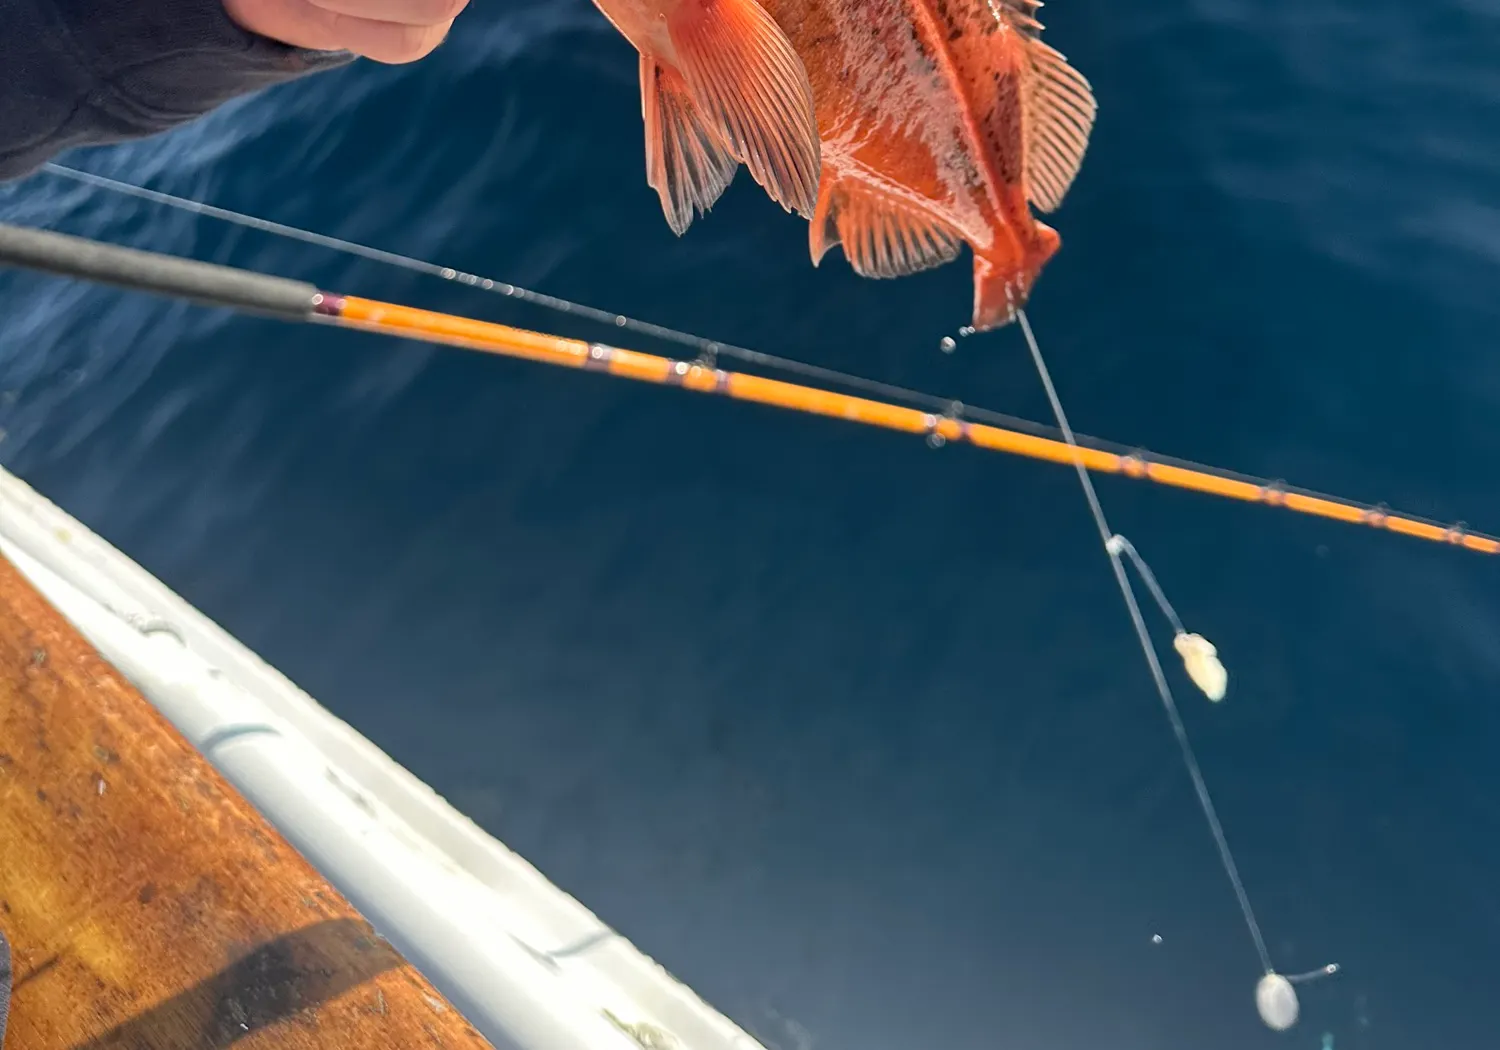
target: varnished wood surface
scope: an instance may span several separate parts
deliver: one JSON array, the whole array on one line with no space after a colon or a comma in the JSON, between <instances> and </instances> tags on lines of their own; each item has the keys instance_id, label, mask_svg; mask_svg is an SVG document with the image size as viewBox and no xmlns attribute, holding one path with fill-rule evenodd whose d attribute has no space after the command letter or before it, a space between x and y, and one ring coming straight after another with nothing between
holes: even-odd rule
<instances>
[{"instance_id":1,"label":"varnished wood surface","mask_svg":"<svg viewBox=\"0 0 1500 1050\"><path fill-rule=\"evenodd\" d=\"M218 774L197 751L5 560L0 557L0 926L12 945L15 985L4 1050L55 1050L110 1047L173 1050L348 1048L481 1050L487 1044Z\"/></svg>"}]
</instances>

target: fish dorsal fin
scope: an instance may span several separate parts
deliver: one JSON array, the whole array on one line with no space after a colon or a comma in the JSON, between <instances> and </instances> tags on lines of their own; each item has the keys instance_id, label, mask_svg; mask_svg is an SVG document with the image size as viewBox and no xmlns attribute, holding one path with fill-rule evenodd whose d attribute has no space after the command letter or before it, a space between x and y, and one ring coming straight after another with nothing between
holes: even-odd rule
<instances>
[{"instance_id":1,"label":"fish dorsal fin","mask_svg":"<svg viewBox=\"0 0 1500 1050\"><path fill-rule=\"evenodd\" d=\"M755 0L684 0L666 23L681 70L707 120L713 124L733 156L746 164L755 180L783 207L809 217L816 203L820 148L812 90L803 63L780 28Z\"/></svg>"},{"instance_id":2,"label":"fish dorsal fin","mask_svg":"<svg viewBox=\"0 0 1500 1050\"><path fill-rule=\"evenodd\" d=\"M706 213L731 181L739 163L726 150L720 135L704 123L701 110L696 106L682 77L670 68L663 68L656 60L643 54L640 59L640 82L645 130L647 183L658 192L668 224L675 234L681 237L698 213Z\"/></svg>"},{"instance_id":3,"label":"fish dorsal fin","mask_svg":"<svg viewBox=\"0 0 1500 1050\"><path fill-rule=\"evenodd\" d=\"M1093 126L1097 107L1089 82L1067 62L1063 55L1037 38L1027 39L1026 50L1031 69L1025 80L1024 118L1025 130L1025 178L1028 197L1039 210L1049 213L1060 205L1080 169ZM1014 5L1023 5L1031 0L1009 0Z\"/></svg>"},{"instance_id":4,"label":"fish dorsal fin","mask_svg":"<svg viewBox=\"0 0 1500 1050\"><path fill-rule=\"evenodd\" d=\"M832 185L823 183L817 212L811 224L810 246L815 266L829 247L840 243L853 271L866 278L894 278L909 275L944 264L957 257L962 239L949 225L881 190L852 179L843 179Z\"/></svg>"}]
</instances>

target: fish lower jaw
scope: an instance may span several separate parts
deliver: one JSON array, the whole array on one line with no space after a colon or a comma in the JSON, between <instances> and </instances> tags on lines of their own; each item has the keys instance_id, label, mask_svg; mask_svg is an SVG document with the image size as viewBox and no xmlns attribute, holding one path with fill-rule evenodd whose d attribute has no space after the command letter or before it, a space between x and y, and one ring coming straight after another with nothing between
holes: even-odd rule
<instances>
[{"instance_id":1,"label":"fish lower jaw","mask_svg":"<svg viewBox=\"0 0 1500 1050\"><path fill-rule=\"evenodd\" d=\"M974 253L974 297L972 327L977 331L985 331L1004 327L1014 322L1019 311L1025 307L1041 267L1019 263L1012 258L1001 262L988 259L981 253Z\"/></svg>"},{"instance_id":2,"label":"fish lower jaw","mask_svg":"<svg viewBox=\"0 0 1500 1050\"><path fill-rule=\"evenodd\" d=\"M1054 229L1038 221L1032 221L1026 237L1019 241L1007 238L1005 244L997 243L989 250L974 248L974 292L973 329L980 331L1003 327L1015 321L1019 311L1025 307L1039 275L1061 246L1061 238Z\"/></svg>"}]
</instances>

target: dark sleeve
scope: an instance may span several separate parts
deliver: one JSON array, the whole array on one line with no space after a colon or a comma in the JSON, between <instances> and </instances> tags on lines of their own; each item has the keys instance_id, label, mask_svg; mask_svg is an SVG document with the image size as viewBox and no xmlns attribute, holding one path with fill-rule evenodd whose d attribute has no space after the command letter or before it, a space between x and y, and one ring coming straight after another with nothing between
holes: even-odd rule
<instances>
[{"instance_id":1,"label":"dark sleeve","mask_svg":"<svg viewBox=\"0 0 1500 1050\"><path fill-rule=\"evenodd\" d=\"M345 64L353 58L347 52L315 52L283 45L245 31L229 19L220 0L0 0L0 180L25 175L67 148L134 139L161 132L200 117L230 99L313 72Z\"/></svg>"}]
</instances>

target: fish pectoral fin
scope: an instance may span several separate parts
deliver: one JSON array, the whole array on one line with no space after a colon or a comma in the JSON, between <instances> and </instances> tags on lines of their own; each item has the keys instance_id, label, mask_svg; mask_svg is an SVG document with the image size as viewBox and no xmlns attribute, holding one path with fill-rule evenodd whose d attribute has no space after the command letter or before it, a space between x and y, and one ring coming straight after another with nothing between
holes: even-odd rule
<instances>
[{"instance_id":1,"label":"fish pectoral fin","mask_svg":"<svg viewBox=\"0 0 1500 1050\"><path fill-rule=\"evenodd\" d=\"M949 225L877 189L852 180L832 182L825 179L810 230L810 246L815 266L827 249L840 243L853 271L868 278L897 278L939 266L956 258L963 239Z\"/></svg>"},{"instance_id":2,"label":"fish pectoral fin","mask_svg":"<svg viewBox=\"0 0 1500 1050\"><path fill-rule=\"evenodd\" d=\"M1097 107L1089 82L1056 50L1036 39L1027 42L1032 75L1026 79L1025 112L1025 179L1028 199L1041 211L1050 212L1060 205L1080 169L1093 126Z\"/></svg>"},{"instance_id":3,"label":"fish pectoral fin","mask_svg":"<svg viewBox=\"0 0 1500 1050\"><path fill-rule=\"evenodd\" d=\"M1039 0L1000 0L1002 10L1005 18L1015 28L1030 38L1038 37L1043 27L1035 15L1044 4Z\"/></svg>"},{"instance_id":4,"label":"fish pectoral fin","mask_svg":"<svg viewBox=\"0 0 1500 1050\"><path fill-rule=\"evenodd\" d=\"M738 164L717 132L705 122L683 78L670 68L663 68L656 60L643 54L640 60L640 81L646 144L647 181L660 197L666 219L673 232L681 237L695 217L695 213L706 213L731 182Z\"/></svg>"},{"instance_id":5,"label":"fish pectoral fin","mask_svg":"<svg viewBox=\"0 0 1500 1050\"><path fill-rule=\"evenodd\" d=\"M816 201L820 151L812 90L803 63L780 28L755 0L684 0L666 23L682 73L705 117L720 134L730 153L748 166L753 177L776 202L804 216L810 216Z\"/></svg>"}]
</instances>

